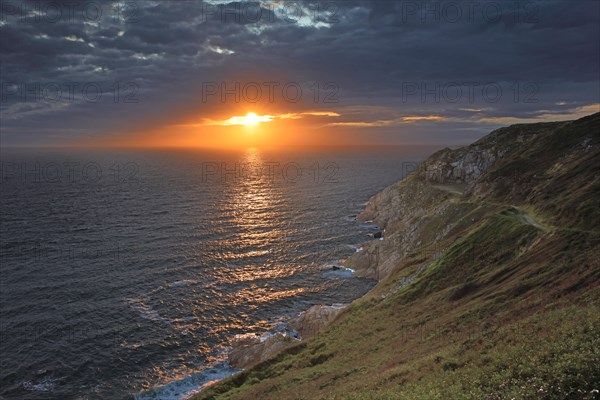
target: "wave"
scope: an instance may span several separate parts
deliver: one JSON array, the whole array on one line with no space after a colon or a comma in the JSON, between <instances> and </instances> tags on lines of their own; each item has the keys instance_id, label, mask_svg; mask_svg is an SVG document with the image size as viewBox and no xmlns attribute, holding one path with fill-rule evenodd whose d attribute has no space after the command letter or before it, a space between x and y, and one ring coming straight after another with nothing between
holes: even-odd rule
<instances>
[{"instance_id":1,"label":"wave","mask_svg":"<svg viewBox=\"0 0 600 400\"><path fill-rule=\"evenodd\" d=\"M45 377L38 381L25 381L21 382L21 386L27 390L31 391L40 392L51 392L63 378L57 378Z\"/></svg>"},{"instance_id":2,"label":"wave","mask_svg":"<svg viewBox=\"0 0 600 400\"><path fill-rule=\"evenodd\" d=\"M158 322L168 323L172 323L173 321L169 319L165 318L160 315L158 311L154 310L151 306L145 304L144 299L140 298L131 298L126 300L131 308L138 312L141 317L150 320Z\"/></svg>"},{"instance_id":3,"label":"wave","mask_svg":"<svg viewBox=\"0 0 600 400\"><path fill-rule=\"evenodd\" d=\"M226 362L220 362L200 372L197 372L178 380L172 381L162 386L155 387L147 391L141 392L134 396L135 400L181 400L188 399L192 396L208 386L227 377L241 370L233 367Z\"/></svg>"}]
</instances>

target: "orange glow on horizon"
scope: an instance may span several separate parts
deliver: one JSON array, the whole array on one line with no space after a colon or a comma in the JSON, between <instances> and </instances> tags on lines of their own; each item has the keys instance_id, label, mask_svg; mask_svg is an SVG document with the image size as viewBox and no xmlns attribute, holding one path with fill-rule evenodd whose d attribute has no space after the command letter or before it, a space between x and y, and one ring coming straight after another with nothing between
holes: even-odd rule
<instances>
[{"instance_id":1,"label":"orange glow on horizon","mask_svg":"<svg viewBox=\"0 0 600 400\"><path fill-rule=\"evenodd\" d=\"M165 123L150 129L136 131L106 139L101 143L95 142L92 146L124 147L213 148L230 149L255 147L260 148L276 148L300 145L318 145L339 143L340 138L332 136L326 140L332 143L325 143L326 137L319 128L323 126L325 121L337 118L341 115L333 111L313 110L298 112L283 111L277 112L266 112L266 110L241 110L234 112L227 115L222 112L210 118L195 118L175 123Z\"/></svg>"},{"instance_id":2,"label":"orange glow on horizon","mask_svg":"<svg viewBox=\"0 0 600 400\"><path fill-rule=\"evenodd\" d=\"M186 118L172 116L170 120L163 121L126 133L116 133L112 136L87 142L85 146L98 147L162 148L194 148L245 149L250 148L273 149L285 147L305 146L374 145L378 142L365 134L384 128L398 129L398 133L402 133L402 126L418 123L435 123L449 120L442 115L419 115L403 114L395 110L380 110L376 112L367 107L352 107L340 108L344 113L331 110L286 110L274 108L268 111L254 104L255 111L237 104L227 107L216 107L209 118L200 118L191 114Z\"/></svg>"}]
</instances>

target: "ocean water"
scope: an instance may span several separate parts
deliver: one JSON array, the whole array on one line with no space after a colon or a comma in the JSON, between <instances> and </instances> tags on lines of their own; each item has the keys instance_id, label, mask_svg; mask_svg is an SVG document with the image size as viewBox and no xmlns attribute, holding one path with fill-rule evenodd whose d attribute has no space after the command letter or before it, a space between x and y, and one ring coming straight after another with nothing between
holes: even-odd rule
<instances>
[{"instance_id":1,"label":"ocean water","mask_svg":"<svg viewBox=\"0 0 600 400\"><path fill-rule=\"evenodd\" d=\"M239 151L161 150L2 149L0 180L0 369L1 399L184 399L204 384L226 376L234 371L225 361L225 353L235 335L267 333L283 329L283 321L315 304L347 303L371 289L374 281L355 277L348 271L326 269L359 250L374 227L354 220L369 197L414 169L416 163L432 152L433 148L376 147L372 148L326 148L271 152L254 149Z\"/></svg>"}]
</instances>

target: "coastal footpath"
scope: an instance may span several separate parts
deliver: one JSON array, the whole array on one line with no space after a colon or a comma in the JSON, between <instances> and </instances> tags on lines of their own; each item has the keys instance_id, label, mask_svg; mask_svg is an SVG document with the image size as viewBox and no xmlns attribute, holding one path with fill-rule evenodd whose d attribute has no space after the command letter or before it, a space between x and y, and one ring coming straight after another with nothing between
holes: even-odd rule
<instances>
[{"instance_id":1,"label":"coastal footpath","mask_svg":"<svg viewBox=\"0 0 600 400\"><path fill-rule=\"evenodd\" d=\"M497 130L465 148L440 150L423 162L415 172L372 197L359 219L375 223L384 229L383 238L366 243L362 250L344 262L359 275L378 279L379 283L368 294L345 307L321 306L300 317L296 326L307 335L302 341L277 338L282 343L253 355L243 351L237 355L245 370L205 389L192 399L383 399L600 399L600 152L600 112L575 121L515 125Z\"/></svg>"}]
</instances>

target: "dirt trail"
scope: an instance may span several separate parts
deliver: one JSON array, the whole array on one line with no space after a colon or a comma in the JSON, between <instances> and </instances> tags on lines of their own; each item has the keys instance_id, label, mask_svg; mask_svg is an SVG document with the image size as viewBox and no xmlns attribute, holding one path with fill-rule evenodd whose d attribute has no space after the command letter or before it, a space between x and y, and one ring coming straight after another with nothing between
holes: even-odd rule
<instances>
[{"instance_id":1,"label":"dirt trail","mask_svg":"<svg viewBox=\"0 0 600 400\"><path fill-rule=\"evenodd\" d=\"M579 229L562 227L545 224L539 221L525 210L514 205L504 204L500 203L488 202L490 204L507 207L511 207L518 211L520 219L522 222L535 228L545 232L558 230L580 232L595 235L600 235L600 231L588 230L581 230ZM466 184L430 184L433 188L447 192L456 195L463 196L467 186Z\"/></svg>"},{"instance_id":2,"label":"dirt trail","mask_svg":"<svg viewBox=\"0 0 600 400\"><path fill-rule=\"evenodd\" d=\"M450 184L443 185L439 184L441 185L432 185L434 188L448 192L454 194L462 196L463 195L466 188L466 184L456 184L448 185Z\"/></svg>"}]
</instances>

